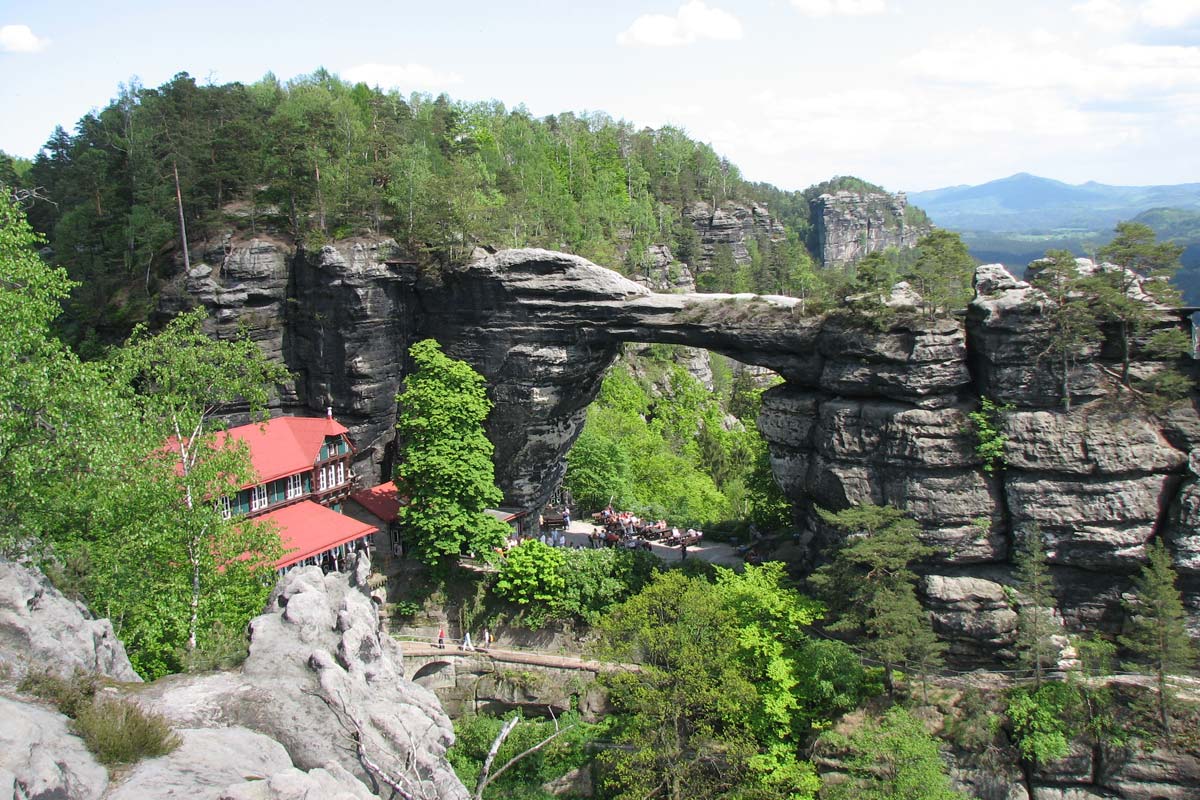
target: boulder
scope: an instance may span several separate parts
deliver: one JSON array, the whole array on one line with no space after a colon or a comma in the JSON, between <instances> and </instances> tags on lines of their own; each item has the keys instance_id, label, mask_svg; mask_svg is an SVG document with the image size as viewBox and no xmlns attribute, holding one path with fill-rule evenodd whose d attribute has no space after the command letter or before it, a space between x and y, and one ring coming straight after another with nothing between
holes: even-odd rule
<instances>
[{"instance_id":1,"label":"boulder","mask_svg":"<svg viewBox=\"0 0 1200 800\"><path fill-rule=\"evenodd\" d=\"M107 771L95 759L81 740L70 732L68 719L61 714L39 705L0 697L0 771L0 797L19 799L97 800L103 796L108 784Z\"/></svg>"},{"instance_id":2,"label":"boulder","mask_svg":"<svg viewBox=\"0 0 1200 800\"><path fill-rule=\"evenodd\" d=\"M0 663L16 678L33 669L66 677L77 671L94 673L122 681L141 682L129 661L124 646L117 638L109 619L94 619L81 603L69 599L56 589L42 573L12 562L0 561Z\"/></svg>"},{"instance_id":3,"label":"boulder","mask_svg":"<svg viewBox=\"0 0 1200 800\"><path fill-rule=\"evenodd\" d=\"M370 792L338 763L332 762L324 768L316 768L306 772L293 768L278 772L264 779L234 784L224 789L219 795L219 800L373 800L379 796Z\"/></svg>"}]
</instances>

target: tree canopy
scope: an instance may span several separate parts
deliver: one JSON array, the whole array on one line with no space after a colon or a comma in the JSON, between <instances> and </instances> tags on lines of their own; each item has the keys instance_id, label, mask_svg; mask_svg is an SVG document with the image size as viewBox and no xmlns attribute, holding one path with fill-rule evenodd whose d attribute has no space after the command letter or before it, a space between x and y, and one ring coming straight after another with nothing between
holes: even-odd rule
<instances>
[{"instance_id":1,"label":"tree canopy","mask_svg":"<svg viewBox=\"0 0 1200 800\"><path fill-rule=\"evenodd\" d=\"M397 516L414 554L432 565L469 551L489 560L503 544L509 530L507 525L484 512L486 508L500 505L503 495L494 483L493 446L484 433L483 423L491 409L483 377L464 362L447 357L435 340L427 339L416 343L408 350L415 369L405 378L404 389L397 399L399 405L397 427L400 444L400 458L395 470L395 482L404 501Z\"/></svg>"}]
</instances>

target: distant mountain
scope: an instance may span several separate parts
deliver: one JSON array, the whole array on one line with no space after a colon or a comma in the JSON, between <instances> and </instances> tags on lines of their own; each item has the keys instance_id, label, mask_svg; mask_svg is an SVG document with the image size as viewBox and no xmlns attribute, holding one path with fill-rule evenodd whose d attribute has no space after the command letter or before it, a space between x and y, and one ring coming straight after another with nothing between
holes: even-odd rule
<instances>
[{"instance_id":1,"label":"distant mountain","mask_svg":"<svg viewBox=\"0 0 1200 800\"><path fill-rule=\"evenodd\" d=\"M907 194L909 201L926 211L937 225L954 230L1050 234L1109 230L1118 221L1131 219L1147 209L1167 207L1200 212L1200 183L1159 186L1114 186L1092 182L1074 185L1025 173L1018 174L976 186L957 186Z\"/></svg>"}]
</instances>

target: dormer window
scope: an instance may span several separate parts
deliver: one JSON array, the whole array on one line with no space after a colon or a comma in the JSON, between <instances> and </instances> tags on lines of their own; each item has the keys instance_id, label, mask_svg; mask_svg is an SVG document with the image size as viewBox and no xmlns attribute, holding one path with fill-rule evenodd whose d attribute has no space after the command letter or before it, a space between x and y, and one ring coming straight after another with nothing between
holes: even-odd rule
<instances>
[{"instance_id":1,"label":"dormer window","mask_svg":"<svg viewBox=\"0 0 1200 800\"><path fill-rule=\"evenodd\" d=\"M253 487L251 497L251 510L256 511L267 507L268 503L268 498L267 487L261 484Z\"/></svg>"}]
</instances>

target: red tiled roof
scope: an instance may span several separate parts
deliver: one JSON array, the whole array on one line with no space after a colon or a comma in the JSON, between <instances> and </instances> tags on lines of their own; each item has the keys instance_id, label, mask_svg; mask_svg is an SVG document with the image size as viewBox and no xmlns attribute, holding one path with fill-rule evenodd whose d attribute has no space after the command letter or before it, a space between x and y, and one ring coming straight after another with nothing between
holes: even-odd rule
<instances>
[{"instance_id":1,"label":"red tiled roof","mask_svg":"<svg viewBox=\"0 0 1200 800\"><path fill-rule=\"evenodd\" d=\"M397 488L392 480L368 489L362 490L351 495L351 498L357 502L381 520L385 522L391 522L396 519L401 504Z\"/></svg>"},{"instance_id":2,"label":"red tiled roof","mask_svg":"<svg viewBox=\"0 0 1200 800\"><path fill-rule=\"evenodd\" d=\"M273 520L277 524L286 554L276 564L276 568L283 568L342 544L376 531L376 528L308 500L300 502L263 515L257 519Z\"/></svg>"},{"instance_id":3,"label":"red tiled roof","mask_svg":"<svg viewBox=\"0 0 1200 800\"><path fill-rule=\"evenodd\" d=\"M221 447L229 436L247 443L252 465L259 478L246 484L242 488L267 482L313 468L326 437L349 433L348 429L330 417L277 417L261 423L253 423L237 427L218 433L216 446Z\"/></svg>"}]
</instances>

